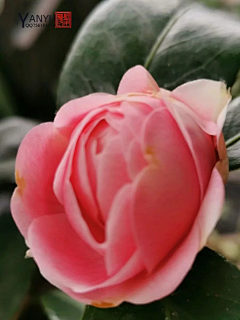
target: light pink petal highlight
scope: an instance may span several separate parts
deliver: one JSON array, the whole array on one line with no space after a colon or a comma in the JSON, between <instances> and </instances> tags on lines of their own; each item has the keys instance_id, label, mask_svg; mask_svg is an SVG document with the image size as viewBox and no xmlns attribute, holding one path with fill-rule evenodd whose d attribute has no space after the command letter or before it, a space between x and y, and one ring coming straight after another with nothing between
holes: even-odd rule
<instances>
[{"instance_id":1,"label":"light pink petal highlight","mask_svg":"<svg viewBox=\"0 0 240 320\"><path fill-rule=\"evenodd\" d=\"M225 83L211 80L202 79L189 82L182 85L173 90L169 97L171 97L178 100L182 102L186 105L191 109L204 120L211 121L217 123L219 130L221 130L225 119L226 112L226 108L231 98L230 94L227 90Z\"/></svg>"},{"instance_id":2,"label":"light pink petal highlight","mask_svg":"<svg viewBox=\"0 0 240 320\"><path fill-rule=\"evenodd\" d=\"M143 67L139 65L136 66L128 70L124 75L119 85L118 91L117 94L119 95L128 93L133 92L145 93L152 92L152 91L157 92L160 90L156 82L147 70Z\"/></svg>"}]
</instances>

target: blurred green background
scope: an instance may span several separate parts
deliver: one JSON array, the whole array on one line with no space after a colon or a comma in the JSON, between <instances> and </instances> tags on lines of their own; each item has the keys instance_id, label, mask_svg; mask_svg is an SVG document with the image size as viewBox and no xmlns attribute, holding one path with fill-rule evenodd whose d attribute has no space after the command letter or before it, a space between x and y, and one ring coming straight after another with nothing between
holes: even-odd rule
<instances>
[{"instance_id":1,"label":"blurred green background","mask_svg":"<svg viewBox=\"0 0 240 320\"><path fill-rule=\"evenodd\" d=\"M56 290L41 277L32 259L23 259L27 248L10 215L9 204L10 198L15 186L14 179L14 163L17 150L22 138L32 127L40 122L53 120L56 108L56 92L61 68L75 36L84 19L97 4L99 0L8 0L4 5L4 9L0 19L0 320L59 320L71 320L80 319L84 307L69 298L64 294ZM240 198L240 171L235 171L230 174L229 181L226 187L226 202L222 218L213 234L209 240L209 245L212 249L216 250L232 261L240 268ZM19 13L23 16L28 12L35 14L49 14L53 15L55 11L72 11L72 29L56 29L53 21L44 28L22 29ZM221 8L240 16L240 0L201 0L207 5L216 9ZM0 11L3 4L3 0L0 0Z\"/></svg>"}]
</instances>

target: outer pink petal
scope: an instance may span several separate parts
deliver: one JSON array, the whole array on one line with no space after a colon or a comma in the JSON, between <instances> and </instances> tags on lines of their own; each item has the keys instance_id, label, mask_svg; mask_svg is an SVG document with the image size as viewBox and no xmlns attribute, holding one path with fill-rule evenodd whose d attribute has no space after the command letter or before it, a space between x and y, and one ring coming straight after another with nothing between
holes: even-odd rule
<instances>
[{"instance_id":1,"label":"outer pink petal","mask_svg":"<svg viewBox=\"0 0 240 320\"><path fill-rule=\"evenodd\" d=\"M89 287L101 283L107 279L103 256L92 249L82 240L71 226L65 214L58 214L53 216L45 216L35 219L30 226L28 234L28 243L33 256L37 263L43 276L52 283L57 286L64 286L72 288L77 286L83 290Z\"/></svg>"},{"instance_id":2,"label":"outer pink petal","mask_svg":"<svg viewBox=\"0 0 240 320\"><path fill-rule=\"evenodd\" d=\"M146 273L144 270L144 266L141 260L139 251L136 251L122 268L117 273L100 284L88 288L83 290L77 287L73 290L66 288L60 288L75 299L83 302L88 304L92 304L99 307L109 307L116 306L123 302L126 298L129 292L129 289L135 284L136 280L141 278L140 276Z\"/></svg>"},{"instance_id":3,"label":"outer pink petal","mask_svg":"<svg viewBox=\"0 0 240 320\"><path fill-rule=\"evenodd\" d=\"M138 251L131 257L123 268L115 275L111 277L104 282L95 286L84 289L75 287L75 290L65 289L65 291L75 299L79 300L86 303L92 303L97 306L104 307L108 307L120 304L122 302L126 301L137 304L145 304L162 298L173 292L180 284L190 269L198 252L206 242L207 238L210 234L220 216L224 198L224 188L221 176L215 168L212 174L206 194L201 206L200 210L191 230L186 238L177 246L169 257L159 265L154 273L150 275L143 271L143 266Z\"/></svg>"},{"instance_id":4,"label":"outer pink petal","mask_svg":"<svg viewBox=\"0 0 240 320\"><path fill-rule=\"evenodd\" d=\"M147 70L143 67L139 65L136 66L128 70L124 75L119 85L118 91L117 94L119 95L128 93L133 92L146 93L153 92L151 91L157 92L160 90L157 84L153 78Z\"/></svg>"},{"instance_id":5,"label":"outer pink petal","mask_svg":"<svg viewBox=\"0 0 240 320\"><path fill-rule=\"evenodd\" d=\"M187 143L193 158L196 167L201 193L201 199L203 198L206 189L213 169L217 161L215 148L214 144L213 137L206 133L198 124L197 119L193 117L188 111L186 107L181 105L175 104L174 101L168 101L167 104L169 109L171 113L178 125Z\"/></svg>"},{"instance_id":6,"label":"outer pink petal","mask_svg":"<svg viewBox=\"0 0 240 320\"><path fill-rule=\"evenodd\" d=\"M11 210L15 221L23 235L27 238L27 233L28 227L32 220L40 216L54 214L65 211L64 210L56 198L53 191L53 180L58 165L63 155L67 145L67 139L58 132L54 127L52 123L45 123L37 126L30 131L23 140L18 151L16 162L16 175L18 186L13 195L11 202Z\"/></svg>"},{"instance_id":7,"label":"outer pink petal","mask_svg":"<svg viewBox=\"0 0 240 320\"><path fill-rule=\"evenodd\" d=\"M135 286L129 287L129 294L123 299L133 303L141 304L150 302L164 297L173 292L182 281L191 267L199 250L205 245L207 239L214 227L220 216L224 198L224 188L221 176L216 169L214 169L212 175L206 194L197 217L189 234L179 247L175 249L171 256L163 263L159 266L157 271L149 277L135 282Z\"/></svg>"},{"instance_id":8,"label":"outer pink petal","mask_svg":"<svg viewBox=\"0 0 240 320\"><path fill-rule=\"evenodd\" d=\"M225 119L226 112L226 108L231 98L229 93L226 88L226 85L222 82L215 81L203 79L186 83L180 86L173 90L169 97L171 97L178 100L182 102L186 105L191 109L204 120L211 121L217 123L219 130L221 130Z\"/></svg>"},{"instance_id":9,"label":"outer pink petal","mask_svg":"<svg viewBox=\"0 0 240 320\"><path fill-rule=\"evenodd\" d=\"M225 193L224 184L221 176L218 170L214 168L205 197L200 209L199 216L197 222L199 226L200 236L200 249L205 246L208 237L212 231L221 215L222 209L224 203Z\"/></svg>"},{"instance_id":10,"label":"outer pink petal","mask_svg":"<svg viewBox=\"0 0 240 320\"><path fill-rule=\"evenodd\" d=\"M190 229L199 209L200 201L200 193L198 180L194 163L188 147L175 121L166 108L154 112L148 117L142 131L143 143L143 152L149 162L149 166L144 169L137 177L134 182L134 212L133 210L135 232L137 245L141 250L143 259L149 271L152 271L160 261L166 257L169 253L183 238Z\"/></svg>"},{"instance_id":11,"label":"outer pink petal","mask_svg":"<svg viewBox=\"0 0 240 320\"><path fill-rule=\"evenodd\" d=\"M112 104L119 100L116 96L110 94L100 93L94 93L89 95L76 99L70 101L63 105L57 113L54 122L55 127L65 134L70 135L75 128L84 117L91 111L97 108Z\"/></svg>"}]
</instances>

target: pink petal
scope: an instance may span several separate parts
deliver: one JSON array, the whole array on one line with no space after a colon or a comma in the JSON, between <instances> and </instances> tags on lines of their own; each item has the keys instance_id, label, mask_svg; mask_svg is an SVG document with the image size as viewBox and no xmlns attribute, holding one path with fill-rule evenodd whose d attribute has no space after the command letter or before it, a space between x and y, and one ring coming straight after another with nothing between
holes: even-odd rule
<instances>
[{"instance_id":1,"label":"pink petal","mask_svg":"<svg viewBox=\"0 0 240 320\"><path fill-rule=\"evenodd\" d=\"M171 97L178 100L182 102L186 105L191 109L204 120L211 121L217 123L220 131L221 131L225 119L226 113L226 108L231 98L229 93L226 88L226 85L222 82L215 81L203 79L189 82L182 85L173 90L169 97Z\"/></svg>"},{"instance_id":2,"label":"pink petal","mask_svg":"<svg viewBox=\"0 0 240 320\"><path fill-rule=\"evenodd\" d=\"M91 286L96 285L105 281L107 277L104 262L103 256L92 249L82 240L71 226L65 214L56 214L58 215L45 216L35 219L30 226L28 234L28 243L34 258L39 267L42 274L47 280L57 286L65 286L71 288L78 286L78 288L85 289Z\"/></svg>"},{"instance_id":3,"label":"pink petal","mask_svg":"<svg viewBox=\"0 0 240 320\"><path fill-rule=\"evenodd\" d=\"M198 226L200 233L200 249L206 245L207 239L211 233L215 226L221 214L224 201L225 193L224 184L222 178L220 174L216 168L214 168L211 177L205 196L204 200L202 203L198 217L196 222Z\"/></svg>"},{"instance_id":4,"label":"pink petal","mask_svg":"<svg viewBox=\"0 0 240 320\"><path fill-rule=\"evenodd\" d=\"M72 100L63 105L57 113L54 122L54 126L60 130L65 134L69 136L82 119L91 111L97 108L105 106L110 104L114 104L117 100L116 96L110 94L100 93L94 93L87 96Z\"/></svg>"},{"instance_id":5,"label":"pink petal","mask_svg":"<svg viewBox=\"0 0 240 320\"><path fill-rule=\"evenodd\" d=\"M204 195L213 169L217 161L213 137L206 133L196 120L188 111L185 106L176 105L174 101L168 101L167 104L169 109L171 113L178 125L187 143L193 158L197 171L201 194L201 200Z\"/></svg>"},{"instance_id":6,"label":"pink petal","mask_svg":"<svg viewBox=\"0 0 240 320\"><path fill-rule=\"evenodd\" d=\"M153 270L159 262L163 260L169 253L183 238L190 229L199 209L200 192L198 180L194 163L188 147L176 123L166 108L152 112L146 120L145 125L142 130L143 144L143 151L150 164L137 177L134 182L134 209L133 213L134 219L135 234L138 248L140 248L144 262L149 271Z\"/></svg>"},{"instance_id":7,"label":"pink petal","mask_svg":"<svg viewBox=\"0 0 240 320\"><path fill-rule=\"evenodd\" d=\"M153 92L151 91L157 92L160 90L157 84L153 78L147 70L143 67L139 65L136 66L128 70L124 75L119 85L118 91L117 93L118 95L135 92L146 93Z\"/></svg>"},{"instance_id":8,"label":"pink petal","mask_svg":"<svg viewBox=\"0 0 240 320\"><path fill-rule=\"evenodd\" d=\"M87 223L94 238L99 242L103 242L105 237L104 231L102 223L102 218L101 213L99 209L96 197L96 172L98 165L97 156L95 152L97 148L96 142L94 145L94 132L103 130L108 126L101 118L91 125L86 131L84 130L81 135L74 151L74 155L72 161L72 171L71 175L70 180L80 208L82 215L84 219Z\"/></svg>"},{"instance_id":9,"label":"pink petal","mask_svg":"<svg viewBox=\"0 0 240 320\"><path fill-rule=\"evenodd\" d=\"M100 284L84 289L76 287L72 290L68 288L60 288L75 299L83 302L89 304L97 305L104 307L104 305L109 307L112 306L116 306L123 302L127 296L129 292L129 290L141 274L144 274L144 266L141 260L139 252L140 251L136 251L122 268L117 273Z\"/></svg>"},{"instance_id":10,"label":"pink petal","mask_svg":"<svg viewBox=\"0 0 240 320\"><path fill-rule=\"evenodd\" d=\"M114 199L110 210L109 215L106 226L106 253L105 258L108 274L113 274L120 270L136 250L136 246L133 234L132 216L133 204L133 197L130 183L121 188L116 195Z\"/></svg>"},{"instance_id":11,"label":"pink petal","mask_svg":"<svg viewBox=\"0 0 240 320\"><path fill-rule=\"evenodd\" d=\"M142 152L141 147L138 141L134 140L130 143L130 144L127 149L127 151L125 154L125 158L126 160L129 177L133 180L136 178L137 174L138 174L142 171L144 167L148 165L148 163L146 159L144 157Z\"/></svg>"},{"instance_id":12,"label":"pink petal","mask_svg":"<svg viewBox=\"0 0 240 320\"><path fill-rule=\"evenodd\" d=\"M90 225L86 218L89 213L90 206L84 210L85 207L81 208L79 205L78 196L83 195L83 196L88 194L87 200L89 204L90 197L94 202L94 194L91 195L92 191L88 175L88 163L85 158L85 153L84 146L80 147L79 152L80 157L79 168L80 168L79 172L82 176L79 175L79 185L75 184L77 181L72 180L73 168L73 163L79 140L83 139L83 144L88 138L88 134L95 128L98 123L103 120L106 113L110 108L105 107L94 110L86 116L76 128L73 133L68 147L56 173L54 184L54 190L58 199L63 203L70 222L73 227L82 239L98 252L104 254L104 246L98 241L102 242L102 236L99 229L96 228L96 225ZM98 217L98 212L91 211L92 216ZM77 156L75 159L75 164L77 164ZM76 190L73 190L75 186ZM75 170L75 174L76 174L76 167Z\"/></svg>"},{"instance_id":13,"label":"pink petal","mask_svg":"<svg viewBox=\"0 0 240 320\"><path fill-rule=\"evenodd\" d=\"M129 177L128 177L125 159L123 155L122 146L119 137L110 139L107 145L99 156L99 163L97 175L97 197L100 208L103 215L106 221L107 217L114 198L119 189L130 181Z\"/></svg>"},{"instance_id":14,"label":"pink petal","mask_svg":"<svg viewBox=\"0 0 240 320\"><path fill-rule=\"evenodd\" d=\"M224 198L224 188L221 176L216 169L214 169L209 184L206 194L197 217L190 232L183 242L177 247L169 258L159 266L156 272L149 277L135 282L135 286L129 287L129 295L123 299L133 303L140 304L146 303L160 299L168 295L174 291L182 281L191 267L199 250L205 245L207 238L213 229L221 214Z\"/></svg>"},{"instance_id":15,"label":"pink petal","mask_svg":"<svg viewBox=\"0 0 240 320\"><path fill-rule=\"evenodd\" d=\"M21 143L17 156L16 162L17 182L19 185L15 191L11 201L11 210L15 221L23 235L27 238L27 232L29 225L33 219L45 215L52 215L63 211L62 207L56 198L53 191L53 180L58 165L63 155L67 145L67 139L58 132L54 127L52 123L44 123L33 128L26 136Z\"/></svg>"},{"instance_id":16,"label":"pink petal","mask_svg":"<svg viewBox=\"0 0 240 320\"><path fill-rule=\"evenodd\" d=\"M125 158L129 159L129 148L132 148L131 144L133 140L140 141L140 132L143 124L147 116L155 109L166 108L166 107L159 99L139 96L134 96L134 98L138 98L139 101L125 101L121 103L120 109L124 116L124 120L122 121L122 125L119 134L122 144L122 149L124 153ZM146 98L145 101L140 102L142 98ZM129 164L127 160L128 166Z\"/></svg>"}]
</instances>

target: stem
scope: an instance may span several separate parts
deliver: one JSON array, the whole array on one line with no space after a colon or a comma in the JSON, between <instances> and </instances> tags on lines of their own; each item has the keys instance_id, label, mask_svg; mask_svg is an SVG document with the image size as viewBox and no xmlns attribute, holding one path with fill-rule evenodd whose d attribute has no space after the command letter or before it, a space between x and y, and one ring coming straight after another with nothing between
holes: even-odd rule
<instances>
[{"instance_id":1,"label":"stem","mask_svg":"<svg viewBox=\"0 0 240 320\"><path fill-rule=\"evenodd\" d=\"M231 138L226 141L226 146L227 148L231 146L236 143L236 142L240 140L240 133L237 134Z\"/></svg>"}]
</instances>

